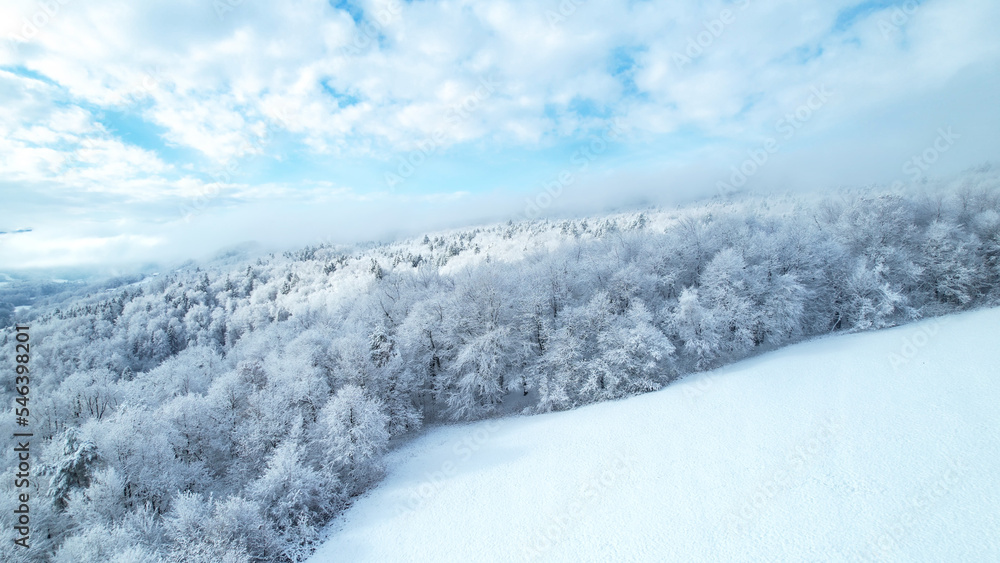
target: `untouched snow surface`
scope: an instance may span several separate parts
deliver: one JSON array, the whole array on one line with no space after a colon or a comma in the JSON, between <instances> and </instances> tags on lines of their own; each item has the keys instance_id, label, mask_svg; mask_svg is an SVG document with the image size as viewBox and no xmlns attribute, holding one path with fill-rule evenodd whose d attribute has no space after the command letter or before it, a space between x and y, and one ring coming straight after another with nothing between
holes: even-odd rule
<instances>
[{"instance_id":1,"label":"untouched snow surface","mask_svg":"<svg viewBox=\"0 0 1000 563\"><path fill-rule=\"evenodd\" d=\"M388 476L331 525L329 538L310 561L459 561L721 561L1000 561L1000 308L931 320L874 333L831 337L790 347L675 383L660 392L565 412L437 428L390 455Z\"/></svg>"}]
</instances>

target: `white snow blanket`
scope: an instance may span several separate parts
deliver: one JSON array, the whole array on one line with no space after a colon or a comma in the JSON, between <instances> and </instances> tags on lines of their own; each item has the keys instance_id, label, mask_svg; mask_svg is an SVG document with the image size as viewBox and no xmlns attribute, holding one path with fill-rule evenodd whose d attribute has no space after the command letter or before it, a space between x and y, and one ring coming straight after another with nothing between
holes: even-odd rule
<instances>
[{"instance_id":1,"label":"white snow blanket","mask_svg":"<svg viewBox=\"0 0 1000 563\"><path fill-rule=\"evenodd\" d=\"M329 538L312 557L312 562L353 561L511 562L516 561L901 561L1000 561L1000 308L923 321L880 332L829 337L793 346L674 383L658 393L563 412L436 428L390 455L388 476L329 527Z\"/></svg>"}]
</instances>

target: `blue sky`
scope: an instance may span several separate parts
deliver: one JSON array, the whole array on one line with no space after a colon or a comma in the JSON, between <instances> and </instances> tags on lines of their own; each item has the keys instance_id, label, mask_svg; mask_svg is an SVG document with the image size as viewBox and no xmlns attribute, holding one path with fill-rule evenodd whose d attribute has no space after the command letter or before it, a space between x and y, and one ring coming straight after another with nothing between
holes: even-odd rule
<instances>
[{"instance_id":1,"label":"blue sky","mask_svg":"<svg viewBox=\"0 0 1000 563\"><path fill-rule=\"evenodd\" d=\"M202 256L221 247L253 239L275 247L381 238L484 221L589 212L641 203L668 204L718 195L745 169L739 190L811 190L942 177L997 158L1000 123L1000 5L991 0L673 1L594 0L401 2L397 0L265 3L254 0L173 1L132 3L15 0L0 7L0 232L0 269L127 264ZM943 127L953 140L918 177L904 173L904 163L933 145ZM550 206L532 207L548 184L571 177ZM769 139L774 142L763 163L747 163Z\"/></svg>"}]
</instances>

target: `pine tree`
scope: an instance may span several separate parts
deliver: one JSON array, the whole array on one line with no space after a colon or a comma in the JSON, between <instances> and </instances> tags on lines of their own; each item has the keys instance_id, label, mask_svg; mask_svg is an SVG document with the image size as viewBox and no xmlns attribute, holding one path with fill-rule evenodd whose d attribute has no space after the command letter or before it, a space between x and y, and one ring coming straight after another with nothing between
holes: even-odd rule
<instances>
[{"instance_id":1,"label":"pine tree","mask_svg":"<svg viewBox=\"0 0 1000 563\"><path fill-rule=\"evenodd\" d=\"M71 492L89 487L93 475L101 461L96 444L89 440L84 440L80 438L78 430L71 427L66 430L58 440L61 445L62 454L60 459L47 470L51 473L49 493L58 508L64 509L68 498Z\"/></svg>"}]
</instances>

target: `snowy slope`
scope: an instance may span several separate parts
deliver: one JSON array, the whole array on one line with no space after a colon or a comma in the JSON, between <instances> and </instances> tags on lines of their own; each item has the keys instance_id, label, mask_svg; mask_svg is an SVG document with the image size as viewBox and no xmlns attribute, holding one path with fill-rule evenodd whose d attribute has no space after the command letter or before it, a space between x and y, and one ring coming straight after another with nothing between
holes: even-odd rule
<instances>
[{"instance_id":1,"label":"snowy slope","mask_svg":"<svg viewBox=\"0 0 1000 563\"><path fill-rule=\"evenodd\" d=\"M329 540L315 553L312 562L367 561L1000 561L1000 348L997 344L1000 308L921 322L881 332L827 338L794 346L672 384L660 392L571 411L434 429L390 456L387 478L331 525Z\"/></svg>"}]
</instances>

